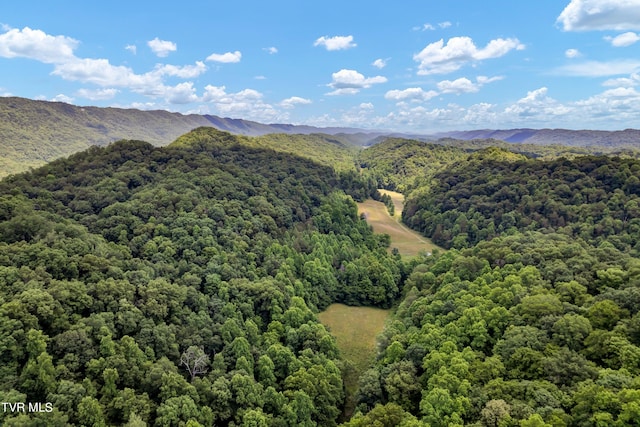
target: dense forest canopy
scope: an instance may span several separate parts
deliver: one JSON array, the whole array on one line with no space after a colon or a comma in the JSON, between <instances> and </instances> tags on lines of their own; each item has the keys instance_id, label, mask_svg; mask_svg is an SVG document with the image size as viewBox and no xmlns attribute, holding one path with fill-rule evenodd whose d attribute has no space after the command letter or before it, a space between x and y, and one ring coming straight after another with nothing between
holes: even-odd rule
<instances>
[{"instance_id":1,"label":"dense forest canopy","mask_svg":"<svg viewBox=\"0 0 640 427\"><path fill-rule=\"evenodd\" d=\"M640 338L636 325L640 318L639 200L640 162L630 158L590 156L549 160L531 159L496 147L473 152L465 159L427 173L428 180L414 184L403 211L404 221L450 251L421 259L403 285L404 297L382 337L382 347L377 364L361 377L358 413L348 424L354 426L379 425L574 426L637 426L640 419Z\"/></svg>"},{"instance_id":2,"label":"dense forest canopy","mask_svg":"<svg viewBox=\"0 0 640 427\"><path fill-rule=\"evenodd\" d=\"M338 353L333 339L314 314L333 301L390 307L399 294L401 271L398 259L388 254L385 236L375 236L343 189L357 197L369 197L372 191L354 175L343 178L332 169L296 156L240 145L232 135L218 132L215 139L162 148L138 141L122 141L103 148L93 148L26 174L13 176L0 182L0 347L2 401L52 402L55 412L40 414L1 414L3 425L21 425L32 422L61 425L176 425L192 421L192 425L335 425L340 414L344 395Z\"/></svg>"},{"instance_id":3,"label":"dense forest canopy","mask_svg":"<svg viewBox=\"0 0 640 427\"><path fill-rule=\"evenodd\" d=\"M598 243L608 241L620 249L638 254L638 238L640 234L640 212L637 207L640 200L640 161L626 158L586 156L573 159L559 158L550 162L516 157L511 153L495 149L487 149L475 153L465 162L445 169L435 176L435 182L428 191L409 198L404 214L405 222L432 237L436 243L448 247L469 247L503 233L530 230L552 230Z\"/></svg>"},{"instance_id":4,"label":"dense forest canopy","mask_svg":"<svg viewBox=\"0 0 640 427\"><path fill-rule=\"evenodd\" d=\"M458 426L637 426L640 419L640 283L639 232L640 162L629 157L587 156L556 157L553 150L534 156L493 148L424 143L393 138L356 154L342 139L324 135L241 137L202 127L161 149L140 141L124 140L102 148L95 147L0 182L0 395L3 402L49 402L53 412L1 412L1 425L258 426ZM318 322L317 313L334 302L396 309L380 338L376 362L360 376L356 412L350 420L343 419L345 363L329 331ZM376 235L357 211L355 201L378 197L377 187L400 190L407 194L403 220L449 250L405 258L389 253L390 236Z\"/></svg>"}]
</instances>

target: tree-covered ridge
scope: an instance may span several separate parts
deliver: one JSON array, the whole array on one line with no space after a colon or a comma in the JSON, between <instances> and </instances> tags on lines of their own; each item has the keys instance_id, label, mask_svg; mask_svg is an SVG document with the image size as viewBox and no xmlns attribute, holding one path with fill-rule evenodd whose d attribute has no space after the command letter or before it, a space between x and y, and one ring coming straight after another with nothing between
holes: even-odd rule
<instances>
[{"instance_id":1,"label":"tree-covered ridge","mask_svg":"<svg viewBox=\"0 0 640 427\"><path fill-rule=\"evenodd\" d=\"M383 141L358 153L357 159L360 166L377 181L378 187L406 193L413 189L429 182L429 178L444 167L461 161L468 156L468 152L461 149L442 145L427 143L415 140L398 138L388 138Z\"/></svg>"},{"instance_id":2,"label":"tree-covered ridge","mask_svg":"<svg viewBox=\"0 0 640 427\"><path fill-rule=\"evenodd\" d=\"M317 320L315 311L333 302L390 306L398 295L402 271L399 260L386 253L388 239L373 234L370 227L358 217L355 204L341 189L368 196L371 190L355 173L339 176L333 169L297 156L238 144L229 134L219 133L219 138L197 144L159 148L137 141L122 141L101 149L96 147L0 182L0 394L5 402L52 402L54 413L0 414L2 425L13 426L39 422L48 425L186 425L336 425L344 397L338 353L333 338Z\"/></svg>"},{"instance_id":3,"label":"tree-covered ridge","mask_svg":"<svg viewBox=\"0 0 640 427\"><path fill-rule=\"evenodd\" d=\"M349 426L383 425L428 426L472 425L477 426L636 426L640 416L640 261L606 242L596 246L581 239L558 234L527 233L495 238L459 252L455 250L422 260L406 281L406 295L395 314L394 321L386 328L377 364L361 378L359 398L361 412L350 421Z\"/></svg>"},{"instance_id":4,"label":"tree-covered ridge","mask_svg":"<svg viewBox=\"0 0 640 427\"><path fill-rule=\"evenodd\" d=\"M589 147L553 145L540 145L516 143L509 143L494 139L483 139L463 140L448 138L424 141L420 139L383 138L380 142L359 152L357 156L358 165L375 179L379 187L399 191L408 196L414 190L421 192L428 191L433 175L452 166L464 165L468 156L472 153L479 151L495 152L497 148L502 153L497 157L524 159L523 156L545 160L552 160L562 157L570 159L580 156L597 155L618 156L628 158L639 158L640 150L628 148L614 148L601 146Z\"/></svg>"},{"instance_id":5,"label":"tree-covered ridge","mask_svg":"<svg viewBox=\"0 0 640 427\"><path fill-rule=\"evenodd\" d=\"M459 148L468 151L475 151L492 147L501 149L524 155L528 157L546 159L548 160L560 157L573 158L578 156L595 155L604 155L636 158L640 157L640 152L636 143L618 144L609 144L605 143L595 144L590 144L584 141L580 143L580 139L576 139L574 144L569 144L568 141L560 139L553 142L547 142L543 144L537 143L530 143L492 138L477 138L471 139L441 138L431 142L436 144Z\"/></svg>"},{"instance_id":6,"label":"tree-covered ridge","mask_svg":"<svg viewBox=\"0 0 640 427\"><path fill-rule=\"evenodd\" d=\"M301 144L315 144L317 140L338 140L350 146L359 146L365 144L377 135L342 133L354 131L346 128L320 128L280 124L265 124L239 119L222 118L217 116L192 114L186 115L159 110L144 110L79 106L58 102L41 101L15 97L0 97L0 178L8 175L25 171L32 167L40 166L54 159L64 157L86 149L93 145L103 146L121 139L146 141L155 146L167 145L185 133L202 126L212 126L235 134L255 136L273 134L284 143L284 134L300 134ZM319 132L330 134L340 133L334 137ZM297 137L293 136L292 147ZM308 133L316 136L307 137Z\"/></svg>"},{"instance_id":7,"label":"tree-covered ridge","mask_svg":"<svg viewBox=\"0 0 640 427\"><path fill-rule=\"evenodd\" d=\"M640 161L627 158L596 156L585 156L572 159L560 158L550 161L519 159L504 160L501 156L486 156L482 150L471 156L469 161L451 167L437 174L428 192L415 193L407 200L403 219L412 227L423 232L437 243L445 247L463 248L504 233L529 230L553 230L599 244L606 239L619 249L637 252L638 237L640 233Z\"/></svg>"},{"instance_id":8,"label":"tree-covered ridge","mask_svg":"<svg viewBox=\"0 0 640 427\"><path fill-rule=\"evenodd\" d=\"M411 193L405 205L404 220L446 247L467 248L425 258L417 264L404 283L404 298L384 333L377 364L360 378L359 411L347 425L447 426L452 425L497 426L637 426L640 415L640 341L636 326L640 315L640 261L638 257L640 162L628 158L593 156L536 161L495 147L474 152L465 159L434 174L430 169L423 174L431 180Z\"/></svg>"},{"instance_id":9,"label":"tree-covered ridge","mask_svg":"<svg viewBox=\"0 0 640 427\"><path fill-rule=\"evenodd\" d=\"M141 139L156 145L166 145L182 134L196 127L206 125L210 123L205 116L195 115L185 115L163 111L143 111L131 109L81 107L59 102L38 101L15 97L0 97L0 178L9 174L22 172L33 166L39 166L54 159L70 155L94 145L104 145L120 139Z\"/></svg>"},{"instance_id":10,"label":"tree-covered ridge","mask_svg":"<svg viewBox=\"0 0 640 427\"><path fill-rule=\"evenodd\" d=\"M251 139L202 127L162 149L141 141L121 141L104 148L94 148L0 182L0 396L3 402L52 402L54 413L0 414L1 425L155 425L288 426L337 425L343 406L343 366L333 339L314 314L332 302L388 307L399 304L381 339L377 363L361 377L358 410L350 426L565 426L636 425L640 415L640 263L637 252L639 171L638 160L591 156L540 161L497 148L470 152L404 140L389 141L362 171L348 166L353 153L337 139L314 134L301 141L287 135ZM405 262L387 253L388 237L374 235L352 202L370 197L388 172L395 184L415 187L407 201L405 218L423 231L428 221L443 233L442 243L456 249ZM338 172L330 164L344 152L347 160Z\"/></svg>"},{"instance_id":11,"label":"tree-covered ridge","mask_svg":"<svg viewBox=\"0 0 640 427\"><path fill-rule=\"evenodd\" d=\"M268 149L293 154L301 157L308 158L316 162L333 168L339 171L355 170L354 156L359 149L348 142L346 138L319 133L309 134L270 134L254 137L234 135L219 131L211 127L200 127L179 137L171 145L177 147L215 141L219 144L239 144L251 147Z\"/></svg>"}]
</instances>

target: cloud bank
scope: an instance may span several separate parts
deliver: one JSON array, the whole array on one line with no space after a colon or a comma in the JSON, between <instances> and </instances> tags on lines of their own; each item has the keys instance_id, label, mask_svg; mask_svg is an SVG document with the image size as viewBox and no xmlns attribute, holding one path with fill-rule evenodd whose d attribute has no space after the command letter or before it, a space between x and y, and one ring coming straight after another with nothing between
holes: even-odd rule
<instances>
[{"instance_id":1,"label":"cloud bank","mask_svg":"<svg viewBox=\"0 0 640 427\"><path fill-rule=\"evenodd\" d=\"M636 0L572 0L561 13L557 19L557 23L561 26L564 31L620 30L640 30L640 3Z\"/></svg>"},{"instance_id":2,"label":"cloud bank","mask_svg":"<svg viewBox=\"0 0 640 427\"><path fill-rule=\"evenodd\" d=\"M468 37L453 37L445 44L443 39L428 45L420 52L414 55L413 58L418 64L418 75L443 74L454 72L471 62L501 57L513 50L522 50L526 47L515 38L504 39L500 38L491 41L483 48L478 48L474 43L472 39Z\"/></svg>"}]
</instances>

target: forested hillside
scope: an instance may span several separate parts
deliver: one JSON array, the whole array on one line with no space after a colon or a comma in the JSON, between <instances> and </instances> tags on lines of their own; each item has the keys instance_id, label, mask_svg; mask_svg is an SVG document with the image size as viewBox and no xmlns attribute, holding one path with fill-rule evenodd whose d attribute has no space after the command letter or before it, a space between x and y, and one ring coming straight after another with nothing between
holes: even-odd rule
<instances>
[{"instance_id":1,"label":"forested hillside","mask_svg":"<svg viewBox=\"0 0 640 427\"><path fill-rule=\"evenodd\" d=\"M435 176L435 183L430 186L429 191L408 198L403 217L410 226L423 232L443 247L469 247L500 234L529 230L556 230L568 235L579 237L597 244L607 240L621 250L632 251L637 255L640 226L640 161L615 157L588 156L571 159L559 158L552 161L531 160L498 149L489 149L472 154L466 162L449 167Z\"/></svg>"},{"instance_id":2,"label":"forested hillside","mask_svg":"<svg viewBox=\"0 0 640 427\"><path fill-rule=\"evenodd\" d=\"M332 134L341 133L336 138L351 145L363 144L378 135L359 134L351 137L350 133L356 131L348 128L321 128L280 124L265 124L239 119L222 118L217 116L192 114L186 115L161 110L145 111L134 109L90 107L82 107L60 102L51 102L0 96L0 178L10 174L22 172L62 157L84 150L94 145L103 146L121 139L143 140L157 146L167 145L183 134L199 127L208 126L240 135L259 136L270 134Z\"/></svg>"},{"instance_id":3,"label":"forested hillside","mask_svg":"<svg viewBox=\"0 0 640 427\"><path fill-rule=\"evenodd\" d=\"M545 160L552 160L561 157L570 159L581 156L594 155L620 156L627 158L639 158L640 154L639 148L618 148L603 146L585 147L581 146L541 145L517 143L509 143L494 139L480 139L464 140L445 138L427 140L381 137L376 144L358 152L357 159L360 166L377 181L379 187L402 192L408 196L415 189L425 190L432 181L432 176L452 165L463 166L470 153L482 150L500 148L505 156L507 152Z\"/></svg>"},{"instance_id":4,"label":"forested hillside","mask_svg":"<svg viewBox=\"0 0 640 427\"><path fill-rule=\"evenodd\" d=\"M455 147L448 147L440 144L426 143L415 140L396 138L387 138L381 142L358 153L358 160L360 167L366 170L376 181L379 187L400 192L407 193L415 188L428 183L432 175L447 166L461 161L468 156L468 151Z\"/></svg>"},{"instance_id":5,"label":"forested hillside","mask_svg":"<svg viewBox=\"0 0 640 427\"><path fill-rule=\"evenodd\" d=\"M182 134L194 128L210 124L204 116L191 115L187 116L163 111L146 111L111 108L83 107L57 102L36 101L17 97L0 97L0 178L7 175L24 171L31 167L40 166L57 158L67 156L95 145L102 146L119 139L141 139L156 145L166 145Z\"/></svg>"},{"instance_id":6,"label":"forested hillside","mask_svg":"<svg viewBox=\"0 0 640 427\"><path fill-rule=\"evenodd\" d=\"M355 171L354 157L359 149L349 143L345 137L318 133L310 134L291 134L276 133L254 137L227 134L226 139L232 144L241 144L249 147L270 149L275 151L287 153L310 159L316 162L332 168L340 172ZM175 147L205 143L211 141L217 141L218 145L222 141L220 131L211 127L200 127L177 138L171 145Z\"/></svg>"},{"instance_id":7,"label":"forested hillside","mask_svg":"<svg viewBox=\"0 0 640 427\"><path fill-rule=\"evenodd\" d=\"M403 215L406 222L446 248L458 248L419 260L403 286L404 296L391 323L384 332L377 363L361 377L358 412L348 426L388 425L559 426L638 426L640 415L640 267L638 240L639 230L640 164L638 160L599 156L537 160L494 148L471 153L467 159L431 173L429 183L410 194Z\"/></svg>"},{"instance_id":8,"label":"forested hillside","mask_svg":"<svg viewBox=\"0 0 640 427\"><path fill-rule=\"evenodd\" d=\"M528 232L497 238L462 251L452 251L426 259L414 269L406 284L407 294L383 336L381 353L375 366L361 377L359 396L361 414L356 415L348 426L384 425L565 426L633 426L640 420L640 261L606 243L598 246L563 235Z\"/></svg>"},{"instance_id":9,"label":"forested hillside","mask_svg":"<svg viewBox=\"0 0 640 427\"><path fill-rule=\"evenodd\" d=\"M325 135L244 137L201 127L161 149L140 141L124 140L105 147L95 147L0 182L0 396L3 402L50 402L53 413L0 413L1 425L260 426L370 426L630 426L640 421L640 161L629 157L583 156L536 159L500 148L454 147L393 138L357 154L344 139ZM333 302L395 309L379 341L375 363L360 378L355 415L343 420L345 364L330 333L318 322L317 313ZM353 202L377 196L377 186L405 190L404 221L449 250L404 260L388 252L390 236L374 234Z\"/></svg>"},{"instance_id":10,"label":"forested hillside","mask_svg":"<svg viewBox=\"0 0 640 427\"><path fill-rule=\"evenodd\" d=\"M95 147L28 173L0 181L0 393L3 402L51 402L53 413L0 413L2 425L157 425L335 425L342 409L344 395L340 361L334 339L317 320L316 311L332 302L389 307L398 297L402 270L399 259L387 254L388 239L373 234L370 227L358 217L355 204L343 189L357 197L368 197L375 191L352 174L347 178L337 175L333 169L296 156L239 144L230 134L209 132L209 138L157 149L145 142L122 141L103 148Z\"/></svg>"}]
</instances>

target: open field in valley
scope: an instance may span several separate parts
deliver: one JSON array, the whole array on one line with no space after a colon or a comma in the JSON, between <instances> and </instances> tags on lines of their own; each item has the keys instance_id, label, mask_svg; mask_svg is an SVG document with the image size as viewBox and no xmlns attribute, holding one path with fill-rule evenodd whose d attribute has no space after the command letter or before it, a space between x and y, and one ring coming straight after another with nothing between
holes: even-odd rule
<instances>
[{"instance_id":1,"label":"open field in valley","mask_svg":"<svg viewBox=\"0 0 640 427\"><path fill-rule=\"evenodd\" d=\"M391 310L368 307L353 307L340 304L332 304L323 312L318 315L322 324L329 328L332 335L336 338L337 344L342 356L350 365L345 376L345 382L347 393L346 414L353 410L355 393L358 385L358 378L373 362L377 353L377 335L382 332L386 320Z\"/></svg>"},{"instance_id":2,"label":"open field in valley","mask_svg":"<svg viewBox=\"0 0 640 427\"><path fill-rule=\"evenodd\" d=\"M404 256L417 256L421 251L431 252L438 247L427 238L416 232L410 229L401 223L401 216L404 196L399 193L386 190L380 190L381 193L390 195L395 207L395 216L391 217L383 203L370 199L358 204L358 210L359 214L365 214L367 221L373 228L376 233L388 234L391 238L391 248L397 248L400 254Z\"/></svg>"}]
</instances>

